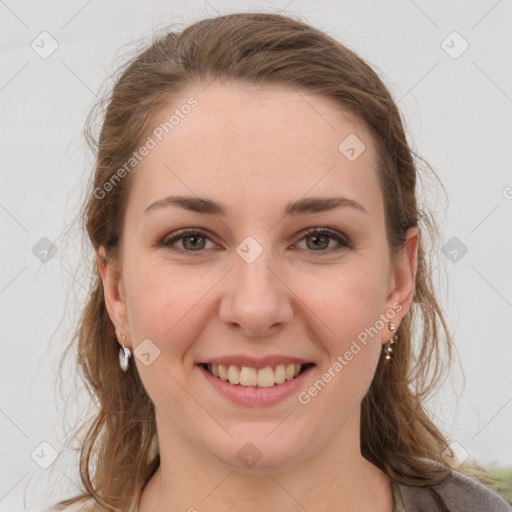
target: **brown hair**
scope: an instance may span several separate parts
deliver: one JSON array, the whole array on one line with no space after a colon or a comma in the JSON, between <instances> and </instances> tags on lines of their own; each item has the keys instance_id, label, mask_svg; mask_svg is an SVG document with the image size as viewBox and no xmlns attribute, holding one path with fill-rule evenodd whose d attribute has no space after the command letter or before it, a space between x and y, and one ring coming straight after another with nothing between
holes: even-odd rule
<instances>
[{"instance_id":1,"label":"brown hair","mask_svg":"<svg viewBox=\"0 0 512 512\"><path fill-rule=\"evenodd\" d=\"M429 485L442 482L449 475L449 468L441 454L449 444L429 416L423 402L437 387L452 358L452 346L447 326L434 292L428 248L432 250L438 233L435 222L426 210L420 211L416 198L417 178L415 154L408 145L397 106L376 72L352 51L324 33L296 19L269 13L238 13L199 21L179 33L169 32L160 37L123 67L110 95L100 105L105 106L101 131L97 142L87 133L96 155L95 174L84 207L84 224L95 252L104 245L109 261L120 262L119 243L123 228L124 211L130 189L131 175L123 179L102 198L97 193L130 158L141 142L152 116L193 84L207 84L213 80L243 83L284 85L333 99L363 122L373 136L379 155L379 175L385 206L386 231L391 254L395 256L404 245L406 229L418 225L421 231L414 302L398 329L399 342L389 363L380 360L372 383L362 402L361 431L361 454L396 481L406 484ZM80 471L84 491L81 496L60 503L60 507L92 497L101 510L128 511L137 505L144 486L160 465L153 404L145 391L134 364L125 375L118 368L118 346L112 324L106 310L101 280L96 267L91 292L73 340L78 342L78 362L98 406L97 413L88 426L81 450ZM441 470L425 463L421 458L433 459L443 464Z\"/></svg>"}]
</instances>

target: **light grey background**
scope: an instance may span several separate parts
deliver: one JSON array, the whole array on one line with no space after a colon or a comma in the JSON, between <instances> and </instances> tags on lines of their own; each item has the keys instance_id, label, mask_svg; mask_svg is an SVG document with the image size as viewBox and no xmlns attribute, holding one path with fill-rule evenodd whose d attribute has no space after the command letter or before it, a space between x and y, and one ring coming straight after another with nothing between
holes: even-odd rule
<instances>
[{"instance_id":1,"label":"light grey background","mask_svg":"<svg viewBox=\"0 0 512 512\"><path fill-rule=\"evenodd\" d=\"M412 146L436 169L446 189L447 198L432 180L425 181L425 194L439 216L445 243L455 237L468 248L465 254L449 245L448 257L440 253L436 273L463 371L455 364L451 379L431 405L442 430L482 464L512 465L512 391L511 380L512 240L509 232L512 203L511 149L512 131L511 1L317 1L313 3L299 0L267 2L176 1L172 2L112 1L28 1L0 0L0 32L2 57L0 66L1 158L0 218L2 238L0 286L1 342L0 429L0 511L35 510L47 501L75 493L76 473L70 453L62 448L64 435L83 406L66 376L62 390L56 387L57 366L87 284L87 269L79 258L86 256L78 234L65 238L66 229L72 223L91 164L81 132L85 117L96 98L99 88L118 57L166 23L177 23L177 30L200 18L246 10L301 14L305 20L339 39L369 61L389 86L403 114ZM33 254L33 247L45 236L57 246L57 253L44 264ZM30 47L40 41L45 30L57 41L58 49L45 59ZM65 421L62 417L63 403L71 402ZM60 457L53 461L52 447ZM455 59L466 43L470 46ZM51 48L48 38L43 48Z\"/></svg>"}]
</instances>

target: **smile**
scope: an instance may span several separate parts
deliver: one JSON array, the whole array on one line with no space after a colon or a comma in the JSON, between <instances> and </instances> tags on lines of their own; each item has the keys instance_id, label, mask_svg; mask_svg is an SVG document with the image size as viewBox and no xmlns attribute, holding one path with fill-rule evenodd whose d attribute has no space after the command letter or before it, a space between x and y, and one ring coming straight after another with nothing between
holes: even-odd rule
<instances>
[{"instance_id":1,"label":"smile","mask_svg":"<svg viewBox=\"0 0 512 512\"><path fill-rule=\"evenodd\" d=\"M228 382L231 384L246 387L270 388L284 383L293 380L314 364L311 363L301 364L297 363L285 364L279 364L274 367L270 366L258 369L253 367L210 363L202 363L201 366L212 375L220 380Z\"/></svg>"}]
</instances>

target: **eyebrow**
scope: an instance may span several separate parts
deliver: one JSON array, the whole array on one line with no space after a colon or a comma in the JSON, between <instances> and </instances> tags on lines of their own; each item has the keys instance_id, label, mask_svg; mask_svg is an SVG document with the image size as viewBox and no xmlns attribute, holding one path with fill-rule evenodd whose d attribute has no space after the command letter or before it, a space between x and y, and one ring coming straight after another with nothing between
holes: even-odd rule
<instances>
[{"instance_id":1,"label":"eyebrow","mask_svg":"<svg viewBox=\"0 0 512 512\"><path fill-rule=\"evenodd\" d=\"M294 216L327 211L342 207L350 207L366 214L368 214L367 210L359 203L351 199L344 197L331 197L327 198L315 197L310 198L304 198L287 204L283 211L283 216ZM153 203L145 209L144 214L154 210L174 206L193 212L209 215L222 216L224 217L228 215L228 209L220 203L210 199L191 196L169 196Z\"/></svg>"}]
</instances>

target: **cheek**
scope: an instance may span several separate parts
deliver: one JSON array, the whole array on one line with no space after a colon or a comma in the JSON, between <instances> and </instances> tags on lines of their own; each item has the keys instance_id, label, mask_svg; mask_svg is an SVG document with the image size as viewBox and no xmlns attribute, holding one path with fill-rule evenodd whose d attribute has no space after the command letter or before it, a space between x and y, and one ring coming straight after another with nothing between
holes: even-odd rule
<instances>
[{"instance_id":1,"label":"cheek","mask_svg":"<svg viewBox=\"0 0 512 512\"><path fill-rule=\"evenodd\" d=\"M149 338L154 341L164 356L170 355L176 357L185 351L201 328L202 322L200 318L207 303L205 295L215 284L219 278L194 268L177 267L172 269L164 264L139 262L139 266L133 265L125 275L127 296L130 297L128 304L128 314L135 348L143 339ZM172 356L169 361L172 365Z\"/></svg>"},{"instance_id":2,"label":"cheek","mask_svg":"<svg viewBox=\"0 0 512 512\"><path fill-rule=\"evenodd\" d=\"M134 344L141 338L153 338L160 341L166 338L180 339L174 335L186 323L195 304L197 304L201 297L200 291L194 285L194 279L188 272L172 271L166 270L164 266L163 265L132 266L129 272L125 275L127 296L130 297L128 308L128 312L131 328L135 337Z\"/></svg>"},{"instance_id":3,"label":"cheek","mask_svg":"<svg viewBox=\"0 0 512 512\"><path fill-rule=\"evenodd\" d=\"M315 313L325 326L326 337L323 341L333 356L346 349L350 342L366 329L374 326L380 315L386 296L382 269L377 266L366 265L359 265L347 266L322 275L304 277L304 273L298 278L294 290L311 312ZM378 325L382 328L382 321Z\"/></svg>"},{"instance_id":4,"label":"cheek","mask_svg":"<svg viewBox=\"0 0 512 512\"><path fill-rule=\"evenodd\" d=\"M365 265L360 267L354 266L330 275L328 279L323 279L320 287L317 281L303 281L304 288L296 288L311 312L310 318L317 317L316 323L325 327L312 334L318 336L316 340L326 356L322 364L322 372L319 376L331 391L329 400L333 399L333 404L341 405L340 400L345 400L354 403L362 398L370 384L382 350L380 332L387 327L386 319L382 317L385 292L382 270L377 266ZM317 387L322 388L322 383Z\"/></svg>"},{"instance_id":5,"label":"cheek","mask_svg":"<svg viewBox=\"0 0 512 512\"><path fill-rule=\"evenodd\" d=\"M321 365L315 376L298 395L299 410L314 432L323 432L319 439L331 438L335 437L343 425L360 404L371 384L381 353L382 347L378 333L378 327L382 327L382 321L378 324L381 312L382 296L377 270L371 273L366 265L364 270L353 267L332 275L330 279L322 279L322 286L312 287L313 280L309 282L309 295L304 294L308 289L302 289L298 291L305 300L310 312L306 324L311 325L317 314L321 322L315 320L317 325L322 324L326 327L311 330L317 345L324 354Z\"/></svg>"},{"instance_id":6,"label":"cheek","mask_svg":"<svg viewBox=\"0 0 512 512\"><path fill-rule=\"evenodd\" d=\"M125 278L127 282L126 291L130 298L128 312L135 353L135 362L140 377L147 392L159 410L174 410L179 409L182 413L197 414L197 407L183 387L193 367L192 357L185 357L193 343L198 337L203 327L198 318L201 308L201 299L212 285L207 278L198 279L196 271L195 279L188 271L182 272L166 268L160 264L145 264L139 263L139 267L133 266ZM149 338L156 347L157 357L147 365L137 355L143 352L137 347Z\"/></svg>"},{"instance_id":7,"label":"cheek","mask_svg":"<svg viewBox=\"0 0 512 512\"><path fill-rule=\"evenodd\" d=\"M154 339L157 344L165 344L165 350L178 353L184 350L196 332L199 333L202 325L208 322L215 313L215 307L211 308L212 300L223 300L213 290L224 273L205 270L199 266L169 266L164 263L144 262L140 259L126 263L125 284L128 301L128 314L135 346L145 338ZM345 351L345 346L362 331L375 323L383 303L383 269L376 265L369 265L366 258L353 259L354 264L326 266L309 273L303 270L287 273L286 281L293 294L283 300L296 301L297 305L296 315L310 317L305 320L306 328L317 324L314 335L321 337L320 341L334 356ZM300 322L301 318L295 318L294 322Z\"/></svg>"},{"instance_id":8,"label":"cheek","mask_svg":"<svg viewBox=\"0 0 512 512\"><path fill-rule=\"evenodd\" d=\"M309 308L319 315L321 322L327 327L321 330L322 335L316 339L325 356L316 378L308 388L302 390L299 400L301 404L311 408L308 412L320 422L328 415L333 421L328 428L336 429L346 418L348 413L358 406L369 388L382 352L381 338L379 334L386 324L381 318L382 295L377 275L366 272L358 274L351 272L350 274L335 276L314 293L310 293L307 304Z\"/></svg>"}]
</instances>

